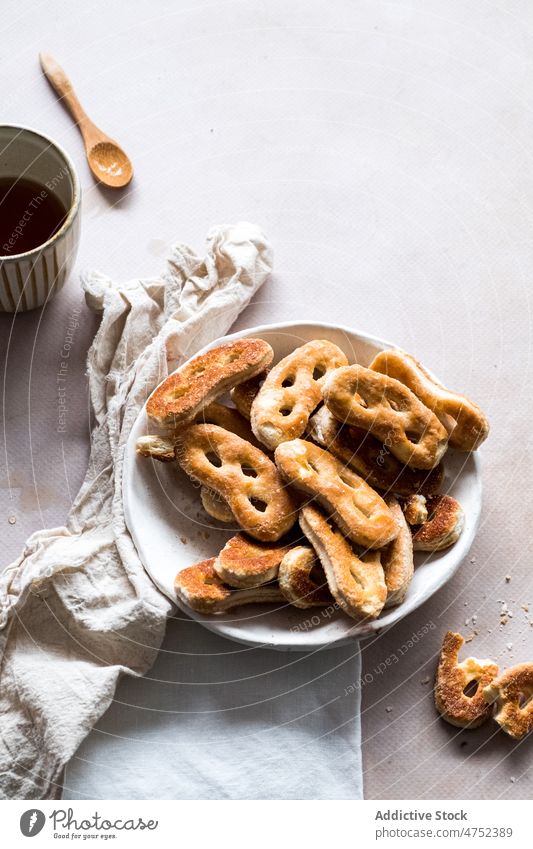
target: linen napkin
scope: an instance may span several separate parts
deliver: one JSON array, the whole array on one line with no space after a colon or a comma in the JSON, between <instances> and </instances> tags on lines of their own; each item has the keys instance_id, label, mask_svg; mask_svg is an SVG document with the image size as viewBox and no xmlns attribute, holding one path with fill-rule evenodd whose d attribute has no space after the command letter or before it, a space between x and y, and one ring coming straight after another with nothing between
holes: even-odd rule
<instances>
[{"instance_id":1,"label":"linen napkin","mask_svg":"<svg viewBox=\"0 0 533 849\"><path fill-rule=\"evenodd\" d=\"M279 653L244 649L212 635L182 615L172 619L169 636L152 676L137 682L127 677L113 702L120 675L144 676L156 660L172 605L152 584L141 564L125 525L121 497L124 446L137 415L152 388L182 361L211 340L225 333L271 271L273 253L262 231L249 223L212 229L203 259L185 245L175 246L165 274L156 279L117 284L100 274L88 274L83 283L89 306L102 312L102 322L88 356L89 388L95 419L88 472L64 527L34 533L20 556L0 577L0 794L6 798L57 798L63 770L96 722L103 717L67 772L65 797L126 798L292 797L361 797L360 731L358 694L347 696L348 688L359 681L360 664L357 646L284 661ZM139 711L134 705L145 700L155 707L143 711L145 736L139 745ZM269 768L270 780L263 780L263 765ZM91 756L95 741L100 744L96 757Z\"/></svg>"}]
</instances>

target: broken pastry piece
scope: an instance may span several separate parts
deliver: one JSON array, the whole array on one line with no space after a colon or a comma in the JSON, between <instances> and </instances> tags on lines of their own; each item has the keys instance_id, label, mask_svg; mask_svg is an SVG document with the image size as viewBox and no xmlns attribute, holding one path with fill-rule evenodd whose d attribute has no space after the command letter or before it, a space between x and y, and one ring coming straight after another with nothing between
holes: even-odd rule
<instances>
[{"instance_id":1,"label":"broken pastry piece","mask_svg":"<svg viewBox=\"0 0 533 849\"><path fill-rule=\"evenodd\" d=\"M228 524L234 523L235 519L226 501L215 492L206 486L202 486L200 490L200 498L205 511L210 516L223 523Z\"/></svg>"},{"instance_id":2,"label":"broken pastry piece","mask_svg":"<svg viewBox=\"0 0 533 849\"><path fill-rule=\"evenodd\" d=\"M170 463L175 461L174 444L174 439L155 435L146 435L138 438L136 444L136 453L141 456L158 460L162 462Z\"/></svg>"},{"instance_id":3,"label":"broken pastry piece","mask_svg":"<svg viewBox=\"0 0 533 849\"><path fill-rule=\"evenodd\" d=\"M273 367L266 377L252 404L251 411L251 427L257 439L272 451L281 443L301 436L305 431L310 416L322 400L321 386L327 374L339 366L347 364L347 359L343 352L334 344L326 340L313 340L297 348Z\"/></svg>"}]
</instances>

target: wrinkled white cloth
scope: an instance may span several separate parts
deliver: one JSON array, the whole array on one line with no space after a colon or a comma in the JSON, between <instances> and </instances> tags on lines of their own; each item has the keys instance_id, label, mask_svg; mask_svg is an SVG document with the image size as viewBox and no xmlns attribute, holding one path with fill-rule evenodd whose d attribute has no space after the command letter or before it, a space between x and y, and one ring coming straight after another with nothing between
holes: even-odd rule
<instances>
[{"instance_id":1,"label":"wrinkled white cloth","mask_svg":"<svg viewBox=\"0 0 533 849\"><path fill-rule=\"evenodd\" d=\"M124 448L132 426L148 394L167 373L209 341L225 333L271 271L273 252L258 227L243 223L210 232L207 253L203 260L182 244L174 249L167 272L159 279L116 284L100 274L90 274L83 283L89 306L102 312L102 321L88 356L90 394L96 420L87 475L64 527L37 532L29 539L21 557L0 576L0 795L6 798L57 798L66 762L65 798L360 798L362 794L359 699L360 659L357 645L307 656L254 650L225 641L180 614L172 618L162 653L158 653L173 606L149 581L125 526L121 496ZM114 696L121 673L128 674Z\"/></svg>"},{"instance_id":2,"label":"wrinkled white cloth","mask_svg":"<svg viewBox=\"0 0 533 849\"><path fill-rule=\"evenodd\" d=\"M209 233L206 256L201 258L185 245L176 246L163 277L117 284L99 274L90 274L84 282L88 304L102 313L102 321L88 356L90 394L96 420L87 475L64 527L37 532L30 537L20 558L0 576L0 795L5 798L55 798L63 769L91 727L110 705L120 673L142 675L154 664L172 604L157 590L144 571L125 526L121 495L124 448L133 422L152 388L183 359L226 331L272 270L272 252L268 240L256 226L242 222L233 226L215 228Z\"/></svg>"}]
</instances>

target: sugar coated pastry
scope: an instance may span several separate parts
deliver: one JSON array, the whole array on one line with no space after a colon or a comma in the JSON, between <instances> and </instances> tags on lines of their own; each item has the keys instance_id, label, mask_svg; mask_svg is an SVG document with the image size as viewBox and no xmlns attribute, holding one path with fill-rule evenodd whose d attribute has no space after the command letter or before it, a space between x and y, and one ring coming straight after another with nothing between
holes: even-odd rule
<instances>
[{"instance_id":1,"label":"sugar coated pastry","mask_svg":"<svg viewBox=\"0 0 533 849\"><path fill-rule=\"evenodd\" d=\"M425 498L425 506L427 513L427 517L423 524L413 527L413 547L415 551L438 551L449 547L457 541L464 528L464 513L462 507L456 499L447 495L435 495ZM414 510L408 509L406 517L417 518ZM418 501L418 518L422 518L421 501ZM408 507L412 506L410 502Z\"/></svg>"},{"instance_id":2,"label":"sugar coated pastry","mask_svg":"<svg viewBox=\"0 0 533 849\"><path fill-rule=\"evenodd\" d=\"M285 598L276 584L272 585L238 590L226 586L217 574L214 568L214 558L210 558L187 568L178 573L175 579L175 589L177 597L186 605L196 612L207 614L222 613L236 607L252 603L263 603L284 602Z\"/></svg>"},{"instance_id":3,"label":"sugar coated pastry","mask_svg":"<svg viewBox=\"0 0 533 849\"><path fill-rule=\"evenodd\" d=\"M486 438L489 432L489 424L487 418L477 405L464 396L450 391L432 377L422 365L411 355L399 349L381 351L370 364L371 369L390 376L402 382L430 409L437 415L449 432L449 442L451 446L466 451L475 450Z\"/></svg>"},{"instance_id":4,"label":"sugar coated pastry","mask_svg":"<svg viewBox=\"0 0 533 849\"><path fill-rule=\"evenodd\" d=\"M303 434L311 414L321 401L321 385L328 372L348 362L343 352L334 344L325 340L314 340L297 348L270 370L253 402L251 410L251 423L252 429L258 440L273 451L282 442L291 440Z\"/></svg>"},{"instance_id":5,"label":"sugar coated pastry","mask_svg":"<svg viewBox=\"0 0 533 849\"><path fill-rule=\"evenodd\" d=\"M521 739L533 730L533 663L527 662L518 664L506 670L500 675L485 686L483 692L484 699L490 706L493 702L496 707L495 720L505 732L515 739Z\"/></svg>"},{"instance_id":6,"label":"sugar coated pastry","mask_svg":"<svg viewBox=\"0 0 533 849\"><path fill-rule=\"evenodd\" d=\"M399 503L393 496L388 496L386 502L396 521L399 531L395 539L381 550L381 564L383 568L387 591L386 608L398 605L404 600L413 576L414 568L412 535Z\"/></svg>"},{"instance_id":7,"label":"sugar coated pastry","mask_svg":"<svg viewBox=\"0 0 533 849\"><path fill-rule=\"evenodd\" d=\"M297 515L295 502L286 489L275 465L262 451L236 435L215 425L202 424L189 427L179 437L176 443L176 457L183 470L193 479L215 491L225 501L241 528L257 539L265 541L276 541L294 525Z\"/></svg>"},{"instance_id":8,"label":"sugar coated pastry","mask_svg":"<svg viewBox=\"0 0 533 849\"><path fill-rule=\"evenodd\" d=\"M257 441L251 430L249 423L237 410L226 406L218 402L213 402L206 407L200 410L195 416L193 420L194 424L212 424L217 425L229 431L250 442L257 447L262 447Z\"/></svg>"},{"instance_id":9,"label":"sugar coated pastry","mask_svg":"<svg viewBox=\"0 0 533 849\"><path fill-rule=\"evenodd\" d=\"M224 582L234 587L242 588L258 586L273 580L277 577L280 564L283 558L289 550L290 546L256 541L243 534L237 534L228 541L217 557L214 564L215 571Z\"/></svg>"},{"instance_id":10,"label":"sugar coated pastry","mask_svg":"<svg viewBox=\"0 0 533 849\"><path fill-rule=\"evenodd\" d=\"M326 377L322 390L326 406L339 421L362 428L382 441L401 462L414 468L431 469L437 466L446 449L448 437L447 432L435 414L430 410L405 386L395 379L358 365L350 365L335 370Z\"/></svg>"},{"instance_id":11,"label":"sugar coated pastry","mask_svg":"<svg viewBox=\"0 0 533 849\"><path fill-rule=\"evenodd\" d=\"M364 430L338 421L326 406L322 406L310 419L307 431L307 437L323 447L362 477L373 487L388 492L406 495L419 492L430 494L437 492L442 485L444 470L442 463L430 470L423 470L411 468L399 461L384 444Z\"/></svg>"},{"instance_id":12,"label":"sugar coated pastry","mask_svg":"<svg viewBox=\"0 0 533 849\"><path fill-rule=\"evenodd\" d=\"M297 439L280 444L275 452L275 461L284 479L290 484L318 501L334 517L337 524L350 539L367 548L379 548L391 541L399 533L396 521L383 499L360 477L323 449L306 440Z\"/></svg>"},{"instance_id":13,"label":"sugar coated pastry","mask_svg":"<svg viewBox=\"0 0 533 849\"><path fill-rule=\"evenodd\" d=\"M175 462L174 439L152 434L138 437L136 444L136 453L141 456L158 460L162 462Z\"/></svg>"},{"instance_id":14,"label":"sugar coated pastry","mask_svg":"<svg viewBox=\"0 0 533 849\"><path fill-rule=\"evenodd\" d=\"M484 699L483 691L492 681L498 673L498 667L492 660L479 660L471 656L459 664L458 654L465 641L460 634L449 631L445 635L438 665L435 688L435 702L437 710L446 721L458 727L476 727L485 722L491 715L492 708ZM472 695L467 695L464 690L473 682L477 685Z\"/></svg>"},{"instance_id":15,"label":"sugar coated pastry","mask_svg":"<svg viewBox=\"0 0 533 849\"><path fill-rule=\"evenodd\" d=\"M278 578L280 590L286 598L293 606L304 609L332 604L334 600L329 590L325 574L313 549L309 546L301 545L289 549L280 563Z\"/></svg>"},{"instance_id":16,"label":"sugar coated pastry","mask_svg":"<svg viewBox=\"0 0 533 849\"><path fill-rule=\"evenodd\" d=\"M203 485L200 489L200 498L205 511L212 517L221 522L228 524L235 523L235 519L226 501L218 495L218 493Z\"/></svg>"},{"instance_id":17,"label":"sugar coated pastry","mask_svg":"<svg viewBox=\"0 0 533 849\"><path fill-rule=\"evenodd\" d=\"M230 392L231 398L236 408L241 415L249 421L251 416L251 411L252 405L266 377L268 371L264 371L252 378L234 387Z\"/></svg>"},{"instance_id":18,"label":"sugar coated pastry","mask_svg":"<svg viewBox=\"0 0 533 849\"><path fill-rule=\"evenodd\" d=\"M272 362L273 354L271 346L261 339L240 339L212 349L194 358L164 380L154 391L147 402L146 409L148 416L155 422L173 428L192 421L197 413L233 386L262 372Z\"/></svg>"},{"instance_id":19,"label":"sugar coated pastry","mask_svg":"<svg viewBox=\"0 0 533 849\"><path fill-rule=\"evenodd\" d=\"M375 619L380 613L386 601L387 591L379 553L373 551L359 557L341 531L333 525L319 509L312 504L301 509L299 521L300 526L319 558L327 578L329 589L342 610L353 619Z\"/></svg>"}]
</instances>

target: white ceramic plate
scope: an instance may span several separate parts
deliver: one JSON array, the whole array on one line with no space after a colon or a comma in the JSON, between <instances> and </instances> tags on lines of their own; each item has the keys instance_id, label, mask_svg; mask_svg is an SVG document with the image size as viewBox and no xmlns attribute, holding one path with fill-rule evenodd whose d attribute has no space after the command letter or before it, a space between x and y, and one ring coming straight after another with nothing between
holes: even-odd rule
<instances>
[{"instance_id":1,"label":"white ceramic plate","mask_svg":"<svg viewBox=\"0 0 533 849\"><path fill-rule=\"evenodd\" d=\"M457 497L464 509L466 518L464 531L456 544L448 550L430 555L420 552L415 555L415 575L402 605L386 610L377 620L359 625L333 607L300 610L288 605L249 605L220 616L206 616L183 608L188 614L214 632L241 643L287 650L310 650L335 645L375 633L391 625L418 607L434 593L453 575L468 552L475 535L481 508L481 476L478 457L448 450L444 460L446 473L442 491ZM134 425L126 449L123 490L126 522L142 562L155 584L176 603L173 585L176 573L191 564L216 555L224 544L236 531L213 520L202 509L198 490L175 464L166 464L138 457L135 452L136 438L151 431L143 409ZM289 323L256 327L215 341L205 349L242 337L261 337L273 346L276 362L302 343L319 338L331 340L345 352L349 360L367 366L378 350L392 347L389 343L347 328L320 323Z\"/></svg>"}]
</instances>

